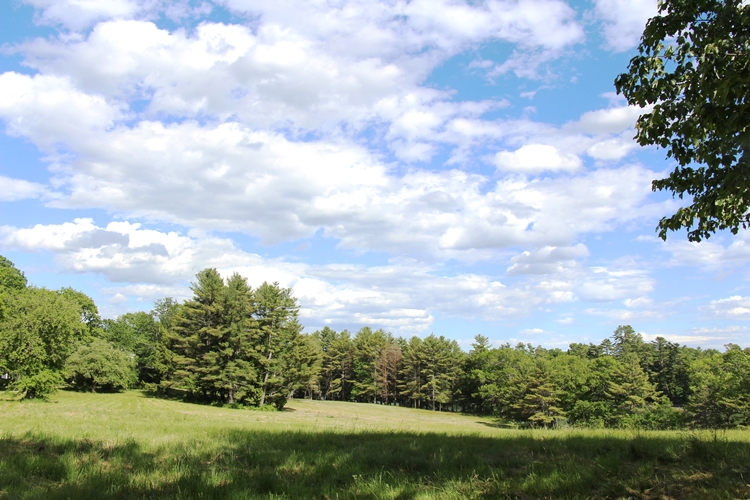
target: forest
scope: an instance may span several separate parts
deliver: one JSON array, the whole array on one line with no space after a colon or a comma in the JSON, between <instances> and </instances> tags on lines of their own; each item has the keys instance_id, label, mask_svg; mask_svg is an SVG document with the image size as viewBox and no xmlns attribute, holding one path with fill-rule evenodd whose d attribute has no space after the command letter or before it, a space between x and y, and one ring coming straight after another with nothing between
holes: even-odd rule
<instances>
[{"instance_id":1,"label":"forest","mask_svg":"<svg viewBox=\"0 0 750 500\"><path fill-rule=\"evenodd\" d=\"M199 272L191 286L193 297L181 303L169 298L157 300L152 311L128 313L113 319L101 319L93 299L69 287L55 291L29 285L23 273L4 257L0 257L0 389L11 390L18 399L42 398L63 387L84 391L115 391L137 387L157 396L231 407L283 408L290 397L404 406L436 411L491 415L507 426L663 429L696 428L736 428L750 425L750 350L729 343L723 352L680 345L659 337L649 343L629 325L622 325L598 344L571 343L567 350L520 344L492 346L489 339L478 334L467 353L453 340L434 335L399 338L384 330L363 327L355 333L327 328L305 334L298 318L299 306L291 290L267 282L254 289L238 273L224 279L215 268Z\"/></svg>"}]
</instances>

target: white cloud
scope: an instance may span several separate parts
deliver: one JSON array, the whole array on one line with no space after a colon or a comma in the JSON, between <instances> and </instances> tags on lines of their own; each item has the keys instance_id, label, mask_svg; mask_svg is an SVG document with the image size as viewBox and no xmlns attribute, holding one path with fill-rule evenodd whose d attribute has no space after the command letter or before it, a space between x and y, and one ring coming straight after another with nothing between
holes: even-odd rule
<instances>
[{"instance_id":1,"label":"white cloud","mask_svg":"<svg viewBox=\"0 0 750 500\"><path fill-rule=\"evenodd\" d=\"M623 111L609 111L559 128L524 120L484 120L482 115L510 104L506 101L457 102L450 92L420 86L431 70L451 55L486 40L501 39L515 44L519 50L561 50L583 37L572 10L563 2L547 0L469 4L453 1L397 3L353 1L336 4L226 1L228 9L254 16L248 26L201 22L194 30L164 31L146 20L159 3L125 2L108 14L85 0L38 1L35 5L49 20L69 6L90 11L89 22L99 21L88 34L29 42L18 48L38 75L3 74L0 78L0 114L12 134L27 137L48 154L54 176L51 183L63 193L50 207L99 208L129 216L176 223L193 228L247 232L268 244L305 238L319 231L338 239L341 247L437 260L494 258L497 249L572 245L578 234L607 230L642 213L652 174L640 166L585 173L579 155L587 154L602 160L619 159L631 149L620 137ZM464 165L476 161L474 149L514 147L496 155L501 168L528 173L580 173L572 179L523 180L467 174ZM448 162L454 170L407 169L383 160L389 153L406 162L428 161L445 146L452 148ZM361 131L375 131L374 147L362 141Z\"/></svg>"},{"instance_id":2,"label":"white cloud","mask_svg":"<svg viewBox=\"0 0 750 500\"><path fill-rule=\"evenodd\" d=\"M15 201L25 199L51 196L46 186L24 180L11 178L0 175L0 201Z\"/></svg>"},{"instance_id":3,"label":"white cloud","mask_svg":"<svg viewBox=\"0 0 750 500\"><path fill-rule=\"evenodd\" d=\"M541 144L526 144L514 152L502 151L495 154L495 163L498 169L509 172L530 173L536 173L546 171L562 171L573 172L581 169L583 165L580 159L575 155L563 153L553 146Z\"/></svg>"},{"instance_id":4,"label":"white cloud","mask_svg":"<svg viewBox=\"0 0 750 500\"><path fill-rule=\"evenodd\" d=\"M21 0L40 10L36 20L43 24L60 24L72 30L79 30L84 29L99 21L114 19L129 19L153 10L161 2L155 0Z\"/></svg>"},{"instance_id":5,"label":"white cloud","mask_svg":"<svg viewBox=\"0 0 750 500\"><path fill-rule=\"evenodd\" d=\"M591 146L586 151L588 155L597 160L618 160L626 156L638 147L633 138L634 132L626 132L621 135L611 139L606 139Z\"/></svg>"},{"instance_id":6,"label":"white cloud","mask_svg":"<svg viewBox=\"0 0 750 500\"><path fill-rule=\"evenodd\" d=\"M632 106L619 106L596 110L583 113L578 121L574 122L569 125L587 134L601 134L606 133L617 134L625 132L630 132L633 137L635 134L634 129L636 121L641 114L649 111L649 109L644 109Z\"/></svg>"},{"instance_id":7,"label":"white cloud","mask_svg":"<svg viewBox=\"0 0 750 500\"><path fill-rule=\"evenodd\" d=\"M509 276L528 274L550 274L562 272L567 267L571 267L575 265L575 260L589 255L588 250L584 244L580 244L570 247L555 247L549 246L533 251L525 251L521 254L516 256L511 259L511 263L506 272Z\"/></svg>"},{"instance_id":8,"label":"white cloud","mask_svg":"<svg viewBox=\"0 0 750 500\"><path fill-rule=\"evenodd\" d=\"M0 88L9 98L0 103L0 115L5 117L12 130L32 138L37 144L51 148L62 140L76 154L54 153L55 184L68 194L50 204L57 207L95 207L153 219L216 230L240 230L260 237L267 243L305 238L321 229L328 235L338 238L342 247L445 258L475 259L492 257L488 250L518 245L565 246L583 232L610 230L614 225L640 216L654 173L637 166L587 172L575 177L528 180L508 178L492 183L487 177L456 170L437 172L414 170L400 176L378 161L374 154L352 140L343 138L295 141L278 132L257 131L235 122L200 124L194 121L171 124L144 120L132 125L112 125L120 109L102 98L71 90L69 81L55 77L29 76L7 73L0 78ZM555 151L550 157L563 166L569 157ZM467 113L477 113L471 106L456 105Z\"/></svg>"},{"instance_id":9,"label":"white cloud","mask_svg":"<svg viewBox=\"0 0 750 500\"><path fill-rule=\"evenodd\" d=\"M119 220L100 228L89 219L77 219L72 222L54 225L38 225L28 228L0 227L0 247L31 252L51 251L62 272L95 273L106 277L113 284L102 287L101 293L110 299L106 310L113 314L124 312L129 304L147 304L158 298L168 295L181 299L188 296L187 282L201 269L214 266L225 276L235 272L247 277L251 286L277 281L283 286L292 288L302 307L301 314L306 325L313 327L329 324L351 327L366 324L386 327L398 332L421 332L430 328L436 315L452 317L496 320L526 316L541 307L576 300L577 289L584 288L601 273L606 274L607 286L620 291L618 298L629 289L642 295L643 287L635 286L629 272L579 269L561 273L553 277L535 277L505 284L488 275L468 273L445 273L441 268L410 261L377 266L345 264L314 265L267 258L240 250L231 240L210 236L194 237L142 228L140 224ZM561 249L559 258L583 255L585 248ZM553 249L546 258L555 258Z\"/></svg>"},{"instance_id":10,"label":"white cloud","mask_svg":"<svg viewBox=\"0 0 750 500\"><path fill-rule=\"evenodd\" d=\"M675 266L698 267L710 272L728 272L747 265L750 261L750 233L746 231L741 231L736 235L720 234L711 239L699 242L689 242L673 237L664 242L660 240L655 240L659 245L661 249L672 255L668 264Z\"/></svg>"},{"instance_id":11,"label":"white cloud","mask_svg":"<svg viewBox=\"0 0 750 500\"><path fill-rule=\"evenodd\" d=\"M603 21L603 32L609 48L616 52L622 52L637 46L644 29L647 20L657 14L657 0L595 0L597 16Z\"/></svg>"},{"instance_id":12,"label":"white cloud","mask_svg":"<svg viewBox=\"0 0 750 500\"><path fill-rule=\"evenodd\" d=\"M41 75L29 76L11 72L0 74L0 91L4 97L0 101L0 117L5 118L8 132L13 135L29 137L42 148L52 151L59 142L75 144L82 139L109 129L121 115L121 107L109 103L101 96L83 93L75 88L69 78Z\"/></svg>"},{"instance_id":13,"label":"white cloud","mask_svg":"<svg viewBox=\"0 0 750 500\"><path fill-rule=\"evenodd\" d=\"M655 282L646 271L637 269L622 269L592 268L593 273L583 281L576 291L583 300L590 301L600 301L605 302L630 299L642 297L653 290ZM623 315L632 314L634 312L626 310Z\"/></svg>"},{"instance_id":14,"label":"white cloud","mask_svg":"<svg viewBox=\"0 0 750 500\"><path fill-rule=\"evenodd\" d=\"M750 297L745 297L738 295L712 301L703 309L713 315L728 319L750 319Z\"/></svg>"},{"instance_id":15,"label":"white cloud","mask_svg":"<svg viewBox=\"0 0 750 500\"><path fill-rule=\"evenodd\" d=\"M531 329L525 329L519 332L520 335L537 335L541 334L546 333L543 329L537 328L533 328Z\"/></svg>"}]
</instances>

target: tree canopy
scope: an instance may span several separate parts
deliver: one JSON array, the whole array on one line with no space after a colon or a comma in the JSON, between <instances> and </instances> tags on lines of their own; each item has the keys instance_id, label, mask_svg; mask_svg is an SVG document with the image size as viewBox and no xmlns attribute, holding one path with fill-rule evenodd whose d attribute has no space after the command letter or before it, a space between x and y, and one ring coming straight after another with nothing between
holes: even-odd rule
<instances>
[{"instance_id":1,"label":"tree canopy","mask_svg":"<svg viewBox=\"0 0 750 500\"><path fill-rule=\"evenodd\" d=\"M670 191L681 199L688 197L691 203L678 209L676 213L660 220L657 229L661 238L666 239L668 232L686 228L689 241L700 241L719 230L728 229L734 233L750 226L750 101L750 9L743 0L661 0L659 6L659 14L648 21L642 37L638 55L631 59L627 72L618 76L615 83L618 92L624 95L630 104L647 110L637 121L637 141L641 146L654 145L664 148L678 164L667 178L653 180L652 189Z\"/></svg>"}]
</instances>

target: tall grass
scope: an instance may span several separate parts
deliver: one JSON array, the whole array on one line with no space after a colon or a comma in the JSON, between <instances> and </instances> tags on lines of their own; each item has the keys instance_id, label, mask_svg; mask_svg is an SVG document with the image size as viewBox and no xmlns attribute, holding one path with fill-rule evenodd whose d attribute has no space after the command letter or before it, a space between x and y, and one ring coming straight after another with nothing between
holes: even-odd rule
<instances>
[{"instance_id":1,"label":"tall grass","mask_svg":"<svg viewBox=\"0 0 750 500\"><path fill-rule=\"evenodd\" d=\"M62 393L49 403L0 401L0 498L264 498L371 499L556 498L750 498L750 433L745 431L722 432L512 431L494 427L492 420L419 410L350 403L292 401L289 411L279 413L224 409L148 398L134 391L122 394L90 394Z\"/></svg>"}]
</instances>

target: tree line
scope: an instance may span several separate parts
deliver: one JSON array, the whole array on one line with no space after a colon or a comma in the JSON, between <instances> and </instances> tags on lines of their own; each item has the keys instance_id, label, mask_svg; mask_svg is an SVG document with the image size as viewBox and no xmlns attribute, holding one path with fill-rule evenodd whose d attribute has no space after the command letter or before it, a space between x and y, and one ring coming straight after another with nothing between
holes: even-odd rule
<instances>
[{"instance_id":1,"label":"tree line","mask_svg":"<svg viewBox=\"0 0 750 500\"><path fill-rule=\"evenodd\" d=\"M725 428L750 425L750 350L729 344L724 352L679 345L660 337L648 342L630 326L621 326L599 344L572 343L566 351L524 344L491 346L489 339L478 334L467 353L454 341L441 336L399 338L384 330L364 327L355 333L324 328L306 335L298 319L299 306L290 289L266 283L254 289L237 273L224 280L214 268L200 271L191 287L194 297L181 303L167 297L156 302L151 312L128 313L113 319L101 319L92 299L70 288L53 291L28 285L23 274L8 260L0 257L0 374L2 382L21 397L41 397L66 384L80 390L117 390L136 386L156 394L179 396L194 401L233 406L284 407L290 397L396 405L433 410L493 415L510 424L528 426L633 427L651 429L694 427Z\"/></svg>"}]
</instances>

